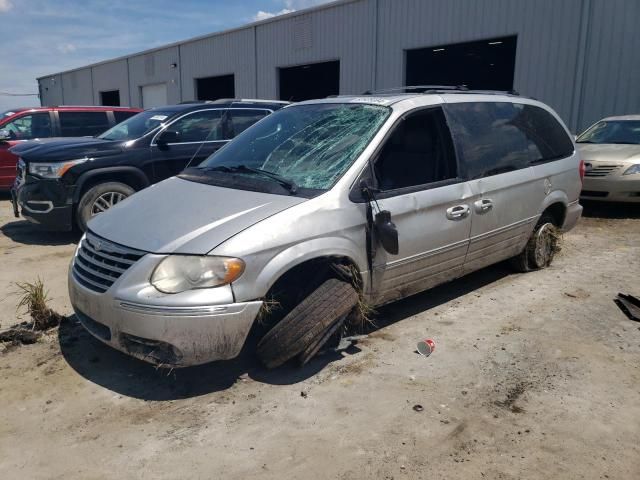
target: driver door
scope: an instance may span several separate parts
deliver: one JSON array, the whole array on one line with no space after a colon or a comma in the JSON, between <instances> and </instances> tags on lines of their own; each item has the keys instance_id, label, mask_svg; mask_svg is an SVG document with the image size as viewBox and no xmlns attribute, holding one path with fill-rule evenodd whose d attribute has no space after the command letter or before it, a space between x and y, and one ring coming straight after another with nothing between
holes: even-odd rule
<instances>
[{"instance_id":1,"label":"driver door","mask_svg":"<svg viewBox=\"0 0 640 480\"><path fill-rule=\"evenodd\" d=\"M460 276L468 248L471 226L470 200L472 193L466 183L460 178L457 160L448 126L441 107L431 107L409 113L396 125L380 151L374 164L375 181L379 190L377 196L380 209L391 211L391 217L397 228L399 237L399 255L391 255L378 246L373 264L374 288L376 292L376 303L384 303L416 293Z\"/></svg>"}]
</instances>

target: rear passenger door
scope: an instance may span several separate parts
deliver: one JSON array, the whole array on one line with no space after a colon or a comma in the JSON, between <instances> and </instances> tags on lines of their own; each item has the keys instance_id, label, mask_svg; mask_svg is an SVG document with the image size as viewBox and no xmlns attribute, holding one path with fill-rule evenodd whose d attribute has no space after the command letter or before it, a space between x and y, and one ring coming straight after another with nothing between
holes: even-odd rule
<instances>
[{"instance_id":1,"label":"rear passenger door","mask_svg":"<svg viewBox=\"0 0 640 480\"><path fill-rule=\"evenodd\" d=\"M410 113L397 123L374 160L375 183L379 191L376 196L381 209L389 210L399 233L399 255L391 255L379 248L373 265L375 288L380 303L386 302L418 292L457 277L461 274L467 249L471 224L469 198L472 194L460 177L456 156L448 127L441 107L430 107Z\"/></svg>"},{"instance_id":2,"label":"rear passenger door","mask_svg":"<svg viewBox=\"0 0 640 480\"><path fill-rule=\"evenodd\" d=\"M197 165L227 142L229 137L229 129L225 113L227 109L204 109L187 113L179 117L157 133L151 141L151 155L153 178L154 183L178 174L189 164L193 166ZM157 138L165 131L177 132L177 140L171 143L158 145Z\"/></svg>"},{"instance_id":3,"label":"rear passenger door","mask_svg":"<svg viewBox=\"0 0 640 480\"><path fill-rule=\"evenodd\" d=\"M448 103L445 107L459 155L473 196L470 200L471 212L471 231L469 247L464 266L464 274L516 255L523 249L539 214L539 185L535 182L530 164L530 142L526 135L527 123L524 105L507 102L474 102L470 103Z\"/></svg>"}]
</instances>

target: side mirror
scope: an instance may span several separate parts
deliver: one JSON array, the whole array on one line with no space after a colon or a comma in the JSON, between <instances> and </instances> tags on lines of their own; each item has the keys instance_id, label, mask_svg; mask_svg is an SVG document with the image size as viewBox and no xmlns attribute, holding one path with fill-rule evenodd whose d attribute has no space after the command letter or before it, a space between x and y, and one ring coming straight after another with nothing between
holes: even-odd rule
<instances>
[{"instance_id":1,"label":"side mirror","mask_svg":"<svg viewBox=\"0 0 640 480\"><path fill-rule=\"evenodd\" d=\"M374 225L376 230L377 235L384 249L389 253L395 255L399 254L399 245L398 232L396 226L391 220L391 213L387 210L382 210L375 215Z\"/></svg>"},{"instance_id":2,"label":"side mirror","mask_svg":"<svg viewBox=\"0 0 640 480\"><path fill-rule=\"evenodd\" d=\"M165 130L158 137L156 141L158 146L166 148L167 144L180 142L179 141L180 134L177 131Z\"/></svg>"},{"instance_id":3,"label":"side mirror","mask_svg":"<svg viewBox=\"0 0 640 480\"><path fill-rule=\"evenodd\" d=\"M4 129L0 129L0 141L8 141L12 139L11 136L11 132L8 130Z\"/></svg>"}]
</instances>

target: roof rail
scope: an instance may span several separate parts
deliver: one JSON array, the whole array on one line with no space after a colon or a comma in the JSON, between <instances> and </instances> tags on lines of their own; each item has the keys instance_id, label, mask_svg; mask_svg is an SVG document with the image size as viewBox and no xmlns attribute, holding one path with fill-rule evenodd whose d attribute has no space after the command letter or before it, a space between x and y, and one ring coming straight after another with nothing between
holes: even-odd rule
<instances>
[{"instance_id":1,"label":"roof rail","mask_svg":"<svg viewBox=\"0 0 640 480\"><path fill-rule=\"evenodd\" d=\"M503 90L480 90L470 89L464 85L419 85L415 86L407 86L371 91L365 91L363 95L387 94L398 93L420 93L424 94L429 93L438 93L447 92L496 95L510 95L519 96L520 94L515 90L501 91Z\"/></svg>"},{"instance_id":2,"label":"roof rail","mask_svg":"<svg viewBox=\"0 0 640 480\"><path fill-rule=\"evenodd\" d=\"M390 88L364 92L365 95L392 93L423 93L429 91L446 91L450 90L461 91L465 91L469 89L463 85L414 85L412 86L406 86Z\"/></svg>"}]
</instances>

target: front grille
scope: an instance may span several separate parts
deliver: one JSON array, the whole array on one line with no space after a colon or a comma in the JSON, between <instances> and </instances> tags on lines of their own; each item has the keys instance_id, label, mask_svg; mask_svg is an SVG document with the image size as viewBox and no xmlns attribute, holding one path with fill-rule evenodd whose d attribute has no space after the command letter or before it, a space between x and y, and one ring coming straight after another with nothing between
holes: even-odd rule
<instances>
[{"instance_id":1,"label":"front grille","mask_svg":"<svg viewBox=\"0 0 640 480\"><path fill-rule=\"evenodd\" d=\"M88 232L78 247L72 271L77 281L90 290L102 293L106 292L109 288L126 270L143 256L145 252L122 246L106 240Z\"/></svg>"},{"instance_id":2,"label":"front grille","mask_svg":"<svg viewBox=\"0 0 640 480\"><path fill-rule=\"evenodd\" d=\"M593 177L602 177L606 176L610 174L622 166L620 165L598 165L591 168L592 169L587 169L584 176ZM589 164L587 161L587 167Z\"/></svg>"}]
</instances>

